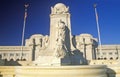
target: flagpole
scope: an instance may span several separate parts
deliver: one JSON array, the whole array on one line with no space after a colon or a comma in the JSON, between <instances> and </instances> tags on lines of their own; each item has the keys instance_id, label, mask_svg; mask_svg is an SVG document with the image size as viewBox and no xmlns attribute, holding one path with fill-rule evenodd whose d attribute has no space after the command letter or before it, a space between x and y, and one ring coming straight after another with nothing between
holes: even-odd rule
<instances>
[{"instance_id":1,"label":"flagpole","mask_svg":"<svg viewBox=\"0 0 120 77\"><path fill-rule=\"evenodd\" d=\"M24 19L23 25L22 36L21 49L22 52L21 57L21 61L23 57L23 47L24 41L25 29L26 23L27 13L27 9L29 5L27 4L25 4L25 8Z\"/></svg>"},{"instance_id":2,"label":"flagpole","mask_svg":"<svg viewBox=\"0 0 120 77\"><path fill-rule=\"evenodd\" d=\"M97 26L98 36L100 48L99 47L100 50L100 54L102 50L101 47L102 49L101 41L100 30L99 26L98 15L97 11L96 4L94 4L95 14L96 18L96 22Z\"/></svg>"}]
</instances>

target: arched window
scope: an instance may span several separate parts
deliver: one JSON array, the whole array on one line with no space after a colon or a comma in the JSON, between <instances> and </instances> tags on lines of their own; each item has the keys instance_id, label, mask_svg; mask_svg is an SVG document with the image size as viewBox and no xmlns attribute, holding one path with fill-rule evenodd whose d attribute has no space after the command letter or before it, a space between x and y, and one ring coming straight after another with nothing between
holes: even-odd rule
<instances>
[{"instance_id":1,"label":"arched window","mask_svg":"<svg viewBox=\"0 0 120 77\"><path fill-rule=\"evenodd\" d=\"M14 61L14 59L10 59L10 61Z\"/></svg>"},{"instance_id":2,"label":"arched window","mask_svg":"<svg viewBox=\"0 0 120 77\"><path fill-rule=\"evenodd\" d=\"M26 59L23 59L23 61L26 61Z\"/></svg>"},{"instance_id":3,"label":"arched window","mask_svg":"<svg viewBox=\"0 0 120 77\"><path fill-rule=\"evenodd\" d=\"M116 57L116 61L118 58L119 57Z\"/></svg>"},{"instance_id":4,"label":"arched window","mask_svg":"<svg viewBox=\"0 0 120 77\"><path fill-rule=\"evenodd\" d=\"M110 60L113 60L112 56L111 58L110 56Z\"/></svg>"},{"instance_id":5,"label":"arched window","mask_svg":"<svg viewBox=\"0 0 120 77\"><path fill-rule=\"evenodd\" d=\"M20 61L20 59L16 59L16 61Z\"/></svg>"},{"instance_id":6,"label":"arched window","mask_svg":"<svg viewBox=\"0 0 120 77\"><path fill-rule=\"evenodd\" d=\"M97 59L100 60L100 58Z\"/></svg>"},{"instance_id":7,"label":"arched window","mask_svg":"<svg viewBox=\"0 0 120 77\"><path fill-rule=\"evenodd\" d=\"M106 58L105 56L104 60L108 59Z\"/></svg>"}]
</instances>

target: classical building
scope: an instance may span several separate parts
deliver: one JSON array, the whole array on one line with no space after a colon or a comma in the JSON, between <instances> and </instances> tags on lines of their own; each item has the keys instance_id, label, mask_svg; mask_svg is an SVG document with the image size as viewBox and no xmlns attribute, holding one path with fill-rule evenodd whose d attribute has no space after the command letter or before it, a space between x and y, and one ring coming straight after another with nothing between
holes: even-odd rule
<instances>
[{"instance_id":1,"label":"classical building","mask_svg":"<svg viewBox=\"0 0 120 77\"><path fill-rule=\"evenodd\" d=\"M120 60L120 45L105 45L99 46L96 38L89 34L82 34L74 36L72 35L71 30L71 26L69 8L64 5L65 4L59 3L52 7L51 6L50 23L50 34L48 35L43 36L42 34L35 34L30 37L31 38L26 39L25 46L0 46L0 77L57 77L55 76L62 77L120 77L120 66L119 68Z\"/></svg>"},{"instance_id":2,"label":"classical building","mask_svg":"<svg viewBox=\"0 0 120 77\"><path fill-rule=\"evenodd\" d=\"M71 24L70 17L69 8L64 5L65 4L59 3L52 7L51 6L50 23L50 34L48 35L43 36L42 34L35 34L30 37L31 38L26 39L25 46L0 46L0 65L30 65L31 63L34 65L39 65L48 63L49 64L54 64L54 62L60 63L60 60L63 61L63 64L78 64L76 65L83 64L112 64L117 63L120 55L120 45L102 45L101 50L100 52L100 49L97 39L92 36L93 35L87 34L82 34L74 36L72 36L71 29ZM46 59L48 60L46 63Z\"/></svg>"}]
</instances>

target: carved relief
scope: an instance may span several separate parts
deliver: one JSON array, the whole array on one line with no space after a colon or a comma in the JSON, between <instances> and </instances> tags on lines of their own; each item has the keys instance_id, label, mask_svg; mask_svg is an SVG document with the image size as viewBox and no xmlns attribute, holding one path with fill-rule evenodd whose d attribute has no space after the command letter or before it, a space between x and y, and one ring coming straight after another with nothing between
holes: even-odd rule
<instances>
[{"instance_id":1,"label":"carved relief","mask_svg":"<svg viewBox=\"0 0 120 77\"><path fill-rule=\"evenodd\" d=\"M59 3L53 7L51 7L51 13L54 14L61 14L68 13L69 7L67 7L63 4L61 3Z\"/></svg>"}]
</instances>

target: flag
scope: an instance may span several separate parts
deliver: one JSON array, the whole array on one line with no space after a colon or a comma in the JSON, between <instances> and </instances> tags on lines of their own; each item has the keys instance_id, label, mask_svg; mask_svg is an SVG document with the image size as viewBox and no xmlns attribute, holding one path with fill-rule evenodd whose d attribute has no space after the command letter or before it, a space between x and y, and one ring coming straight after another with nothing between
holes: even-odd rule
<instances>
[{"instance_id":1,"label":"flag","mask_svg":"<svg viewBox=\"0 0 120 77\"><path fill-rule=\"evenodd\" d=\"M95 11L96 19L97 23L98 21L98 16L97 9L96 8L97 4L94 4Z\"/></svg>"},{"instance_id":2,"label":"flag","mask_svg":"<svg viewBox=\"0 0 120 77\"><path fill-rule=\"evenodd\" d=\"M27 17L27 7L30 5L26 4L25 5L25 10L24 19L28 18Z\"/></svg>"},{"instance_id":3,"label":"flag","mask_svg":"<svg viewBox=\"0 0 120 77\"><path fill-rule=\"evenodd\" d=\"M96 21L98 21L98 14L96 10Z\"/></svg>"},{"instance_id":4,"label":"flag","mask_svg":"<svg viewBox=\"0 0 120 77\"><path fill-rule=\"evenodd\" d=\"M97 4L94 4L95 11L96 21L97 26L98 36L100 48L100 54L102 50L101 47L102 47L101 44L100 32L98 19L97 7L96 9Z\"/></svg>"},{"instance_id":5,"label":"flag","mask_svg":"<svg viewBox=\"0 0 120 77\"><path fill-rule=\"evenodd\" d=\"M28 18L27 17L27 10L24 15L24 19Z\"/></svg>"}]
</instances>

